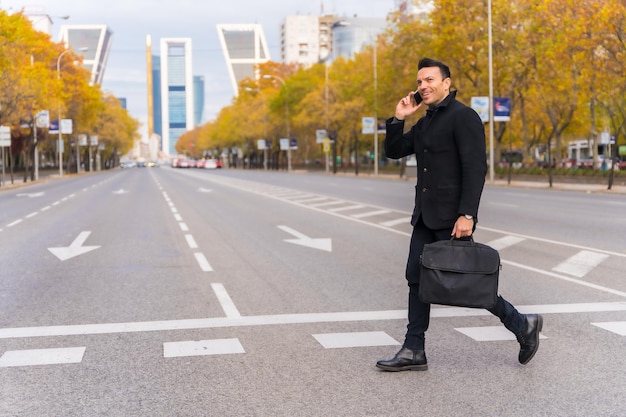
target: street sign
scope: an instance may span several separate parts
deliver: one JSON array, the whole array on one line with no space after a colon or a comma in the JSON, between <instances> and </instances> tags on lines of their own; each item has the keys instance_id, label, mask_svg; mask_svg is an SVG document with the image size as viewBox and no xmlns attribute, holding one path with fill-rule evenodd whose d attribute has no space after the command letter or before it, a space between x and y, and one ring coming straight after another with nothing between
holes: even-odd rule
<instances>
[{"instance_id":1,"label":"street sign","mask_svg":"<svg viewBox=\"0 0 626 417\"><path fill-rule=\"evenodd\" d=\"M35 123L37 128L48 128L50 123L49 116L49 112L46 110L44 110L37 113L36 117L36 121Z\"/></svg>"},{"instance_id":2,"label":"street sign","mask_svg":"<svg viewBox=\"0 0 626 417\"><path fill-rule=\"evenodd\" d=\"M511 107L510 98L494 97L494 122L506 122L510 121Z\"/></svg>"},{"instance_id":3,"label":"street sign","mask_svg":"<svg viewBox=\"0 0 626 417\"><path fill-rule=\"evenodd\" d=\"M266 140L264 139L258 139L257 142L257 149L260 150L266 150L267 148L266 144Z\"/></svg>"},{"instance_id":4,"label":"street sign","mask_svg":"<svg viewBox=\"0 0 626 417\"><path fill-rule=\"evenodd\" d=\"M11 145L11 138L10 127L8 126L0 126L0 147L10 147Z\"/></svg>"},{"instance_id":5,"label":"street sign","mask_svg":"<svg viewBox=\"0 0 626 417\"><path fill-rule=\"evenodd\" d=\"M319 144L323 143L323 140L329 137L328 136L326 129L320 129L320 130L316 130L316 143Z\"/></svg>"},{"instance_id":6,"label":"street sign","mask_svg":"<svg viewBox=\"0 0 626 417\"><path fill-rule=\"evenodd\" d=\"M279 141L280 146L280 150L288 150L289 148L289 144L290 142L288 138L281 138Z\"/></svg>"},{"instance_id":7,"label":"street sign","mask_svg":"<svg viewBox=\"0 0 626 417\"><path fill-rule=\"evenodd\" d=\"M73 132L72 119L61 119L61 133L64 134L72 134Z\"/></svg>"},{"instance_id":8,"label":"street sign","mask_svg":"<svg viewBox=\"0 0 626 417\"><path fill-rule=\"evenodd\" d=\"M90 146L97 146L98 144L98 136L96 135L92 135L89 137L90 141Z\"/></svg>"},{"instance_id":9,"label":"street sign","mask_svg":"<svg viewBox=\"0 0 626 417\"><path fill-rule=\"evenodd\" d=\"M363 117L362 120L362 134L374 134L377 127L376 122L376 118L374 117Z\"/></svg>"},{"instance_id":10,"label":"street sign","mask_svg":"<svg viewBox=\"0 0 626 417\"><path fill-rule=\"evenodd\" d=\"M489 122L489 97L485 96L481 96L477 97L471 97L471 106L478 114L483 123Z\"/></svg>"},{"instance_id":11,"label":"street sign","mask_svg":"<svg viewBox=\"0 0 626 417\"><path fill-rule=\"evenodd\" d=\"M79 134L78 137L78 142L79 146L87 146L87 135L85 134Z\"/></svg>"}]
</instances>

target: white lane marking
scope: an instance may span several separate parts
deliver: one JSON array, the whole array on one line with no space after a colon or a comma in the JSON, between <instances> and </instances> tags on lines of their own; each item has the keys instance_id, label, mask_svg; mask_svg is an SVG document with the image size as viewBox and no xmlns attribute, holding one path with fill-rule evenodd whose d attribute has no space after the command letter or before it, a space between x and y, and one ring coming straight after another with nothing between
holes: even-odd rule
<instances>
[{"instance_id":1,"label":"white lane marking","mask_svg":"<svg viewBox=\"0 0 626 417\"><path fill-rule=\"evenodd\" d=\"M411 217L403 217L403 218L399 218L397 219L379 223L379 224L383 226L390 227L395 226L401 224L410 224Z\"/></svg>"},{"instance_id":2,"label":"white lane marking","mask_svg":"<svg viewBox=\"0 0 626 417\"><path fill-rule=\"evenodd\" d=\"M352 210L362 208L366 206L360 204L356 204L354 205L346 206L330 209L328 209L329 212L333 212L334 213L342 211Z\"/></svg>"},{"instance_id":3,"label":"white lane marking","mask_svg":"<svg viewBox=\"0 0 626 417\"><path fill-rule=\"evenodd\" d=\"M182 231L187 232L185 231L189 231L189 229L185 222L180 222L179 225Z\"/></svg>"},{"instance_id":4,"label":"white lane marking","mask_svg":"<svg viewBox=\"0 0 626 417\"><path fill-rule=\"evenodd\" d=\"M173 213L177 213L178 211L173 205L171 208L171 212Z\"/></svg>"},{"instance_id":5,"label":"white lane marking","mask_svg":"<svg viewBox=\"0 0 626 417\"><path fill-rule=\"evenodd\" d=\"M194 255L202 271L207 272L209 272L214 271L213 270L210 264L202 253L196 252Z\"/></svg>"},{"instance_id":6,"label":"white lane marking","mask_svg":"<svg viewBox=\"0 0 626 417\"><path fill-rule=\"evenodd\" d=\"M535 237L496 229L481 226L476 227L481 230L484 230L500 234L521 237L529 240L569 247L570 247L582 250L587 250L600 253L621 257L626 257L626 253L622 253L603 250L569 243L560 241Z\"/></svg>"},{"instance_id":7,"label":"white lane marking","mask_svg":"<svg viewBox=\"0 0 626 417\"><path fill-rule=\"evenodd\" d=\"M184 330L251 326L346 322L397 320L406 320L407 314L406 310L399 310L323 313L291 314L250 316L243 316L239 318L230 318L226 317L140 322L126 322L74 325L66 325L12 328L0 329L0 339L98 334L111 334L156 331ZM515 306L522 313L535 313L546 314L626 311L626 302L609 302L605 303L585 303ZM486 316L492 315L488 311L480 309L449 307L432 307L431 312L431 318Z\"/></svg>"},{"instance_id":8,"label":"white lane marking","mask_svg":"<svg viewBox=\"0 0 626 417\"><path fill-rule=\"evenodd\" d=\"M487 245L490 246L498 251L514 245L525 240L525 239L520 237L514 236L507 236L488 242Z\"/></svg>"},{"instance_id":9,"label":"white lane marking","mask_svg":"<svg viewBox=\"0 0 626 417\"><path fill-rule=\"evenodd\" d=\"M332 253L332 239L328 238L311 238L287 226L279 225L278 228L296 237L296 239L286 239L283 241L290 243L307 247L327 251Z\"/></svg>"},{"instance_id":10,"label":"white lane marking","mask_svg":"<svg viewBox=\"0 0 626 417\"><path fill-rule=\"evenodd\" d=\"M40 211L43 211L41 212L49 210L51 207L52 206L47 206L43 207Z\"/></svg>"},{"instance_id":11,"label":"white lane marking","mask_svg":"<svg viewBox=\"0 0 626 417\"><path fill-rule=\"evenodd\" d=\"M342 204L346 203L344 201L340 201L334 200L336 201L331 201L323 203L315 204L308 205L308 207L316 208L328 206L333 205Z\"/></svg>"},{"instance_id":12,"label":"white lane marking","mask_svg":"<svg viewBox=\"0 0 626 417\"><path fill-rule=\"evenodd\" d=\"M11 227L16 225L22 222L22 219L18 219L18 220L12 222L7 225L6 227Z\"/></svg>"},{"instance_id":13,"label":"white lane marking","mask_svg":"<svg viewBox=\"0 0 626 417\"><path fill-rule=\"evenodd\" d=\"M303 204L304 203L308 203L315 202L324 201L328 200L328 197L312 197L314 198L296 199L292 199L292 202L297 203Z\"/></svg>"},{"instance_id":14,"label":"white lane marking","mask_svg":"<svg viewBox=\"0 0 626 417\"><path fill-rule=\"evenodd\" d=\"M225 288L222 284L216 283L212 283L211 285L225 314L227 318L241 318L241 315L235 305Z\"/></svg>"},{"instance_id":15,"label":"white lane marking","mask_svg":"<svg viewBox=\"0 0 626 417\"><path fill-rule=\"evenodd\" d=\"M31 218L39 214L38 212L34 212L29 214L25 217L27 218Z\"/></svg>"},{"instance_id":16,"label":"white lane marking","mask_svg":"<svg viewBox=\"0 0 626 417\"><path fill-rule=\"evenodd\" d=\"M85 351L87 347L74 347L70 348L57 348L29 350L17 350L5 352L0 359L0 367L30 366L37 365L43 365L77 363L81 362Z\"/></svg>"},{"instance_id":17,"label":"white lane marking","mask_svg":"<svg viewBox=\"0 0 626 417\"><path fill-rule=\"evenodd\" d=\"M594 323L590 323L593 325L612 332L617 334L621 336L626 336L626 321L621 321L623 322L612 322Z\"/></svg>"},{"instance_id":18,"label":"white lane marking","mask_svg":"<svg viewBox=\"0 0 626 417\"><path fill-rule=\"evenodd\" d=\"M334 348L369 347L370 346L389 346L400 345L400 343L384 332L380 331L374 332L362 332L340 333L318 334L313 334L313 337L326 349Z\"/></svg>"},{"instance_id":19,"label":"white lane marking","mask_svg":"<svg viewBox=\"0 0 626 417\"><path fill-rule=\"evenodd\" d=\"M626 292L621 291L598 285L587 282L555 273L510 261L502 260L501 261L502 264L510 265L518 268L549 276L573 283L616 295L623 297L626 297Z\"/></svg>"},{"instance_id":20,"label":"white lane marking","mask_svg":"<svg viewBox=\"0 0 626 417\"><path fill-rule=\"evenodd\" d=\"M90 231L84 231L79 234L69 246L63 247L58 247L48 248L49 251L62 261L84 254L96 249L100 248L100 246L82 246L87 239L91 233Z\"/></svg>"},{"instance_id":21,"label":"white lane marking","mask_svg":"<svg viewBox=\"0 0 626 417\"><path fill-rule=\"evenodd\" d=\"M231 339L223 339L205 340L193 341L171 342L167 342L163 344L163 354L165 358L212 355L225 354L236 354L245 353L245 351L238 339L233 338Z\"/></svg>"},{"instance_id":22,"label":"white lane marking","mask_svg":"<svg viewBox=\"0 0 626 417\"><path fill-rule=\"evenodd\" d=\"M195 249L199 247L195 241L195 240L191 234L186 234L185 237L188 245L191 249Z\"/></svg>"},{"instance_id":23,"label":"white lane marking","mask_svg":"<svg viewBox=\"0 0 626 417\"><path fill-rule=\"evenodd\" d=\"M609 255L583 250L553 268L554 271L569 274L581 278L602 262L609 257Z\"/></svg>"},{"instance_id":24,"label":"white lane marking","mask_svg":"<svg viewBox=\"0 0 626 417\"><path fill-rule=\"evenodd\" d=\"M175 212L174 217L175 219L180 222L182 221L182 216L180 214L176 213Z\"/></svg>"},{"instance_id":25,"label":"white lane marking","mask_svg":"<svg viewBox=\"0 0 626 417\"><path fill-rule=\"evenodd\" d=\"M389 210L381 209L383 210L380 210L368 212L356 214L351 215L351 217L359 219L361 218L372 217L378 215L386 214L392 212Z\"/></svg>"},{"instance_id":26,"label":"white lane marking","mask_svg":"<svg viewBox=\"0 0 626 417\"><path fill-rule=\"evenodd\" d=\"M455 328L455 330L466 335L476 341L499 341L516 340L516 336L503 326L488 326L486 327L475 327ZM540 333L540 339L546 339L548 338Z\"/></svg>"}]
</instances>

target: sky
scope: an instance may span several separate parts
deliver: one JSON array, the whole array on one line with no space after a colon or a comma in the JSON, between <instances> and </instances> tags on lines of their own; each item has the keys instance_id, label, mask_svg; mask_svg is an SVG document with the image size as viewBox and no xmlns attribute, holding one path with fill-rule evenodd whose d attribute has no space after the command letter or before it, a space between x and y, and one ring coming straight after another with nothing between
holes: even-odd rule
<instances>
[{"instance_id":1,"label":"sky","mask_svg":"<svg viewBox=\"0 0 626 417\"><path fill-rule=\"evenodd\" d=\"M58 42L60 27L64 24L72 25L89 24L106 24L112 32L112 43L101 89L126 99L128 112L142 124L141 135L146 136L147 130L146 35L152 36L152 54L158 54L159 39L167 37L188 37L192 39L193 74L204 76L205 88L204 122L214 120L222 108L232 103L233 92L215 25L222 23L248 24L253 23L262 25L272 61L280 62L280 25L286 16L299 15L318 16L323 13L336 15L340 17L368 17L385 18L394 8L395 0L180 0L0 0L0 9L18 11L24 8L42 8L53 20L52 39ZM69 20L62 20L60 16L68 16Z\"/></svg>"}]
</instances>

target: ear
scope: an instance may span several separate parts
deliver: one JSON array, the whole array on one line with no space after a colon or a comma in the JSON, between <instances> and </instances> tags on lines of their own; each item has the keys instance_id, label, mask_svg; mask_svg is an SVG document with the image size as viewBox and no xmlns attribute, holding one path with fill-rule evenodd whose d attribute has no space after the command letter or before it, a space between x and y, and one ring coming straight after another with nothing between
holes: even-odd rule
<instances>
[{"instance_id":1,"label":"ear","mask_svg":"<svg viewBox=\"0 0 626 417\"><path fill-rule=\"evenodd\" d=\"M448 77L447 78L443 80L444 85L444 89L448 91L450 90L451 83L451 79L452 78Z\"/></svg>"}]
</instances>

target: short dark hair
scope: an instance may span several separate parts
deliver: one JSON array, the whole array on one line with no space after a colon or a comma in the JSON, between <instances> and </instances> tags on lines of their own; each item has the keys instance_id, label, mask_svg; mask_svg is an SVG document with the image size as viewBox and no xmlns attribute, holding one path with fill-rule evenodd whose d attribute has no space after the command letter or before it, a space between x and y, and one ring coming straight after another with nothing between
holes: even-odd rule
<instances>
[{"instance_id":1,"label":"short dark hair","mask_svg":"<svg viewBox=\"0 0 626 417\"><path fill-rule=\"evenodd\" d=\"M418 70L423 69L421 68L437 67L439 68L443 79L451 78L450 70L448 66L442 62L434 59L428 58L422 58L418 64Z\"/></svg>"}]
</instances>

